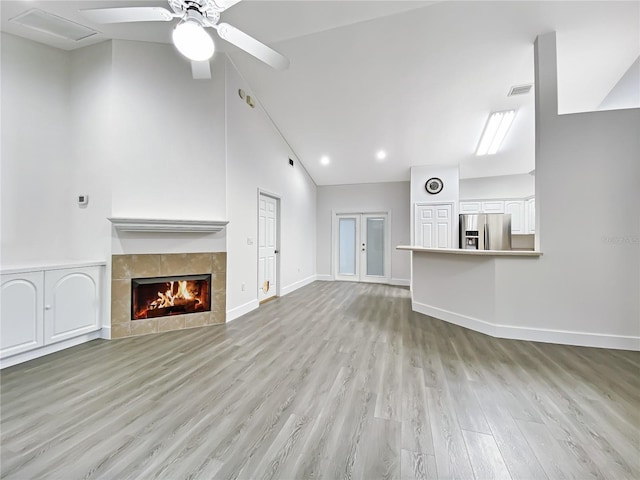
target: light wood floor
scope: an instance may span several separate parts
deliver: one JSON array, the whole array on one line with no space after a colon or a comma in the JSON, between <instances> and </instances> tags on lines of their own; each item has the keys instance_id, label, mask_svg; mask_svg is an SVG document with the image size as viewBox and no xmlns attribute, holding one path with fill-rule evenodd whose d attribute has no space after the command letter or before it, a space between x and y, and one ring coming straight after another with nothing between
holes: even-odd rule
<instances>
[{"instance_id":1,"label":"light wood floor","mask_svg":"<svg viewBox=\"0 0 640 480\"><path fill-rule=\"evenodd\" d=\"M344 478L355 479L421 478L498 479L640 479L639 452L640 353L572 347L495 339L411 312L409 290L380 285L316 282L225 326L212 327L111 341L96 341L8 369L1 373L1 477L15 479L154 479L272 479Z\"/></svg>"}]
</instances>

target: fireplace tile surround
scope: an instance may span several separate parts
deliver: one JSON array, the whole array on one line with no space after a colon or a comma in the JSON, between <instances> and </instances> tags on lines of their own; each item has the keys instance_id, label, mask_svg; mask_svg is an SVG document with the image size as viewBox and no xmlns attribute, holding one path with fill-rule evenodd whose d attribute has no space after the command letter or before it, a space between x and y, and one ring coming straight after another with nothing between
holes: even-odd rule
<instances>
[{"instance_id":1,"label":"fireplace tile surround","mask_svg":"<svg viewBox=\"0 0 640 480\"><path fill-rule=\"evenodd\" d=\"M112 255L111 305L111 339L120 338L226 323L226 252L204 253ZM211 311L140 320L131 320L131 278L189 275L199 274L211 274Z\"/></svg>"}]
</instances>

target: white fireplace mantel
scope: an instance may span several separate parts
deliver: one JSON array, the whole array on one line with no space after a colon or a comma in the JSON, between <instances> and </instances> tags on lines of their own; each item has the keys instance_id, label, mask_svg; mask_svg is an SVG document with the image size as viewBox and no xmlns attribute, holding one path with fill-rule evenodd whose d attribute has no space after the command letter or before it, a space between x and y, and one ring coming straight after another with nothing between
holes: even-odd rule
<instances>
[{"instance_id":1,"label":"white fireplace mantel","mask_svg":"<svg viewBox=\"0 0 640 480\"><path fill-rule=\"evenodd\" d=\"M108 219L114 226L117 230L125 232L140 232L163 233L215 233L219 232L229 223L228 221L196 220L164 219L132 218L113 217Z\"/></svg>"}]
</instances>

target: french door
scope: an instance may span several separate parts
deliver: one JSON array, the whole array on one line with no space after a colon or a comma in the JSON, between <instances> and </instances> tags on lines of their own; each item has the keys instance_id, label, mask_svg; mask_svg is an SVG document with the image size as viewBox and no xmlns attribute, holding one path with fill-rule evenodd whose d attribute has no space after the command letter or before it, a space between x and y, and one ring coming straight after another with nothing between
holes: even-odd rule
<instances>
[{"instance_id":1,"label":"french door","mask_svg":"<svg viewBox=\"0 0 640 480\"><path fill-rule=\"evenodd\" d=\"M335 280L381 283L389 283L390 257L390 244L387 213L373 214L337 214L335 220L334 250L335 274Z\"/></svg>"}]
</instances>

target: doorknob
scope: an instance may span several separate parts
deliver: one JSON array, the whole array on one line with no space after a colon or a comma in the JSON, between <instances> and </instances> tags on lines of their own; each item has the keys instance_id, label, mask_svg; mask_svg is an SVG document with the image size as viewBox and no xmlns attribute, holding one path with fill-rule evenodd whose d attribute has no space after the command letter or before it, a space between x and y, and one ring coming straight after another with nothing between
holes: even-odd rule
<instances>
[{"instance_id":1,"label":"doorknob","mask_svg":"<svg viewBox=\"0 0 640 480\"><path fill-rule=\"evenodd\" d=\"M274 250L274 254L278 254L280 252L278 250Z\"/></svg>"}]
</instances>

